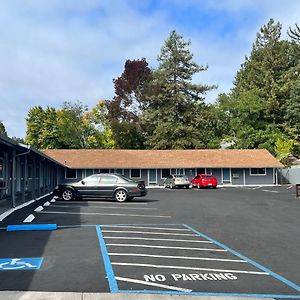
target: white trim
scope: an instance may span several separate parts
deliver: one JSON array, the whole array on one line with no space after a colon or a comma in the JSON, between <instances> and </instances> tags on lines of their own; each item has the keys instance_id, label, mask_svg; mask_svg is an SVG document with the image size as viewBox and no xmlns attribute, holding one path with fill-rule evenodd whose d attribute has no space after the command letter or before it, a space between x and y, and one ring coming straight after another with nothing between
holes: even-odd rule
<instances>
[{"instance_id":1,"label":"white trim","mask_svg":"<svg viewBox=\"0 0 300 300\"><path fill-rule=\"evenodd\" d=\"M148 169L148 173L147 171L148 175L148 185L153 184L157 184L157 178L158 180L157 175L157 169ZM153 181L150 182L150 170L155 170L156 179L155 182Z\"/></svg>"},{"instance_id":2,"label":"white trim","mask_svg":"<svg viewBox=\"0 0 300 300\"><path fill-rule=\"evenodd\" d=\"M267 174L266 168L249 168L249 176L266 176ZM252 174L251 170L253 169L264 169L265 171L265 173L263 174Z\"/></svg>"},{"instance_id":3,"label":"white trim","mask_svg":"<svg viewBox=\"0 0 300 300\"><path fill-rule=\"evenodd\" d=\"M245 186L246 184L246 173L245 175L246 172L244 167L243 169L243 181Z\"/></svg>"},{"instance_id":4,"label":"white trim","mask_svg":"<svg viewBox=\"0 0 300 300\"><path fill-rule=\"evenodd\" d=\"M130 169L129 170L130 178L141 179L141 169L139 168L134 168ZM131 170L132 172L132 169L137 170L139 170L139 177L132 177Z\"/></svg>"},{"instance_id":5,"label":"white trim","mask_svg":"<svg viewBox=\"0 0 300 300\"><path fill-rule=\"evenodd\" d=\"M221 168L221 176L222 184L224 184L223 170L225 169L229 169L229 183L228 181L224 183L226 184L224 185L228 184L232 184L232 173L231 175L232 171L231 173L231 168Z\"/></svg>"}]
</instances>

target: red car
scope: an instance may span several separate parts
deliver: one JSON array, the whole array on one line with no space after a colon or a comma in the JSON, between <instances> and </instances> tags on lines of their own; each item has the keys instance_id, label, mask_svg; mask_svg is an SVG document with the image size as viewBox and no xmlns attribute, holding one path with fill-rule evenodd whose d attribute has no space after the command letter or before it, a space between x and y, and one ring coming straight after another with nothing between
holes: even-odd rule
<instances>
[{"instance_id":1,"label":"red car","mask_svg":"<svg viewBox=\"0 0 300 300\"><path fill-rule=\"evenodd\" d=\"M200 189L202 187L211 187L215 189L216 188L218 183L216 178L209 174L198 174L197 176L192 179L191 184L192 182L192 187L196 187Z\"/></svg>"}]
</instances>

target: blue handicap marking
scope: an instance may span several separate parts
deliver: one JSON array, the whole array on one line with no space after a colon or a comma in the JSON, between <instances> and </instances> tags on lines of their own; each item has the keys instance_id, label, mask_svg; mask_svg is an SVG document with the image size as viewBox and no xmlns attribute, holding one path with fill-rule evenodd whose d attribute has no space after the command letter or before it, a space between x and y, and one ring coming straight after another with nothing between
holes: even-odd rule
<instances>
[{"instance_id":1,"label":"blue handicap marking","mask_svg":"<svg viewBox=\"0 0 300 300\"><path fill-rule=\"evenodd\" d=\"M43 260L42 256L38 258L10 258L0 259L0 271L17 270L35 270L40 269Z\"/></svg>"}]
</instances>

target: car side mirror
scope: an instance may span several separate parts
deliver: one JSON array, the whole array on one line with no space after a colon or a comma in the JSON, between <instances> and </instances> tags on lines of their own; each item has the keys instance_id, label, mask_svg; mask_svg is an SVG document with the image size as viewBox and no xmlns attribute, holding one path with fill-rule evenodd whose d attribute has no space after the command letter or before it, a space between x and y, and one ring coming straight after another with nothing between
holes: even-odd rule
<instances>
[{"instance_id":1,"label":"car side mirror","mask_svg":"<svg viewBox=\"0 0 300 300\"><path fill-rule=\"evenodd\" d=\"M83 179L81 182L84 186L85 182Z\"/></svg>"}]
</instances>

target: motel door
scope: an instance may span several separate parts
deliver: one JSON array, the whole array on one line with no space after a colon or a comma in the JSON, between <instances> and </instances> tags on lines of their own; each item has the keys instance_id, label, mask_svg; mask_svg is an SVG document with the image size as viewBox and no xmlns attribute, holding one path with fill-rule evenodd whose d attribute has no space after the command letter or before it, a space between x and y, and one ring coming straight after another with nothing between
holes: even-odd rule
<instances>
[{"instance_id":1,"label":"motel door","mask_svg":"<svg viewBox=\"0 0 300 300\"><path fill-rule=\"evenodd\" d=\"M230 184L231 182L231 173L229 168L223 168L222 171L223 184Z\"/></svg>"},{"instance_id":2,"label":"motel door","mask_svg":"<svg viewBox=\"0 0 300 300\"><path fill-rule=\"evenodd\" d=\"M149 169L148 172L149 172L148 175L149 173L148 178L148 182L149 186L151 184L157 184L157 170L155 169Z\"/></svg>"}]
</instances>

